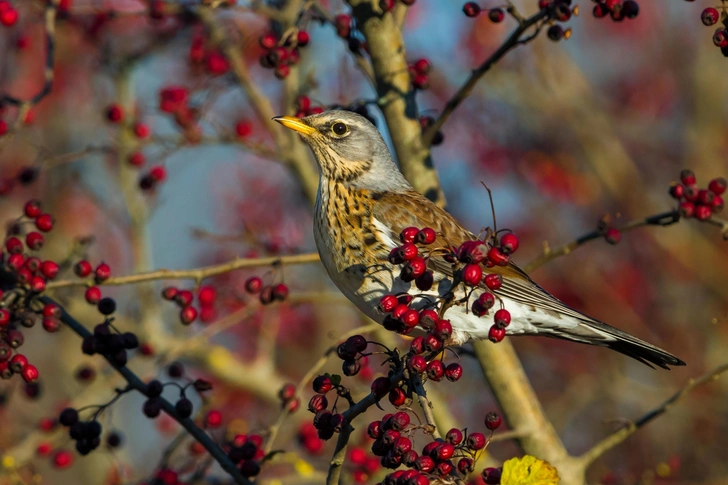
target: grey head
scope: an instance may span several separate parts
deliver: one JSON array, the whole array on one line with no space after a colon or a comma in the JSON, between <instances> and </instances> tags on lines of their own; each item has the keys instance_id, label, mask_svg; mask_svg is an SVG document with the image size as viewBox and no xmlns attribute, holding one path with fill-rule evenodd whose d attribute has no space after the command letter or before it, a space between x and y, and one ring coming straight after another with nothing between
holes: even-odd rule
<instances>
[{"instance_id":1,"label":"grey head","mask_svg":"<svg viewBox=\"0 0 728 485\"><path fill-rule=\"evenodd\" d=\"M273 119L290 129L298 132L313 152L321 171L322 178L344 184L354 188L382 191L397 191L410 190L411 187L396 166L388 148L377 128L368 120L362 116L353 112L342 110L332 110L302 118L286 117L278 117Z\"/></svg>"}]
</instances>

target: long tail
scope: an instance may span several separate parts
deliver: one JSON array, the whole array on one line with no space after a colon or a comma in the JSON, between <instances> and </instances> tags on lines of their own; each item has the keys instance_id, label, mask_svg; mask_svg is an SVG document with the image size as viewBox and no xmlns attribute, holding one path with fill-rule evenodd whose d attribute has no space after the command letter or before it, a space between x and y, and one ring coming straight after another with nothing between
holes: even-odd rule
<instances>
[{"instance_id":1,"label":"long tail","mask_svg":"<svg viewBox=\"0 0 728 485\"><path fill-rule=\"evenodd\" d=\"M551 335L554 337L594 345L606 347L633 358L651 367L653 365L669 370L671 366L685 366L685 362L673 355L659 348L611 326L595 320L581 320L579 325L575 327L560 328Z\"/></svg>"}]
</instances>

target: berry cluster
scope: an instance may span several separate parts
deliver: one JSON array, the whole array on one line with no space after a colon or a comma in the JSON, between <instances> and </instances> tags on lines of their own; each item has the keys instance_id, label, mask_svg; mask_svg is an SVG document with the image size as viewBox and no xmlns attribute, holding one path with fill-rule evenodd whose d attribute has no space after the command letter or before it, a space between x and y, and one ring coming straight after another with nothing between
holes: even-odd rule
<instances>
[{"instance_id":1,"label":"berry cluster","mask_svg":"<svg viewBox=\"0 0 728 485\"><path fill-rule=\"evenodd\" d=\"M556 22L565 22L569 20L574 16L578 15L579 10L577 6L572 7L572 0L539 0L539 8L547 12L547 18ZM547 31L547 37L553 41L557 41L570 38L572 32L571 28L564 29L560 24L552 24Z\"/></svg>"},{"instance_id":2,"label":"berry cluster","mask_svg":"<svg viewBox=\"0 0 728 485\"><path fill-rule=\"evenodd\" d=\"M204 35L197 33L192 38L190 46L189 57L190 62L193 68L203 67L207 73L215 76L219 76L227 73L230 69L230 64L226 57L217 49L206 45L206 39Z\"/></svg>"},{"instance_id":3,"label":"berry cluster","mask_svg":"<svg viewBox=\"0 0 728 485\"><path fill-rule=\"evenodd\" d=\"M16 24L18 20L19 16L18 12L9 1L5 0L0 0L0 24L6 27L10 27Z\"/></svg>"},{"instance_id":4,"label":"berry cluster","mask_svg":"<svg viewBox=\"0 0 728 485\"><path fill-rule=\"evenodd\" d=\"M128 360L127 351L135 349L140 345L137 336L131 332L119 332L111 323L112 318L106 318L105 321L95 326L93 334L84 338L82 344L82 352L87 355L101 354L118 366L125 366ZM106 316L111 315L115 310L116 305L113 299L109 298L102 298L98 303L98 308L101 313Z\"/></svg>"},{"instance_id":5,"label":"berry cluster","mask_svg":"<svg viewBox=\"0 0 728 485\"><path fill-rule=\"evenodd\" d=\"M100 446L100 438L102 431L102 426L95 418L89 421L81 421L79 418L79 411L73 408L66 408L61 413L59 417L59 423L69 428L69 437L76 442L75 447L79 454L85 456Z\"/></svg>"},{"instance_id":6,"label":"berry cluster","mask_svg":"<svg viewBox=\"0 0 728 485\"><path fill-rule=\"evenodd\" d=\"M713 35L713 43L720 48L723 55L728 57L728 14L725 9L725 6L720 6L721 12L717 9L713 7L706 7L701 14L701 21L706 26L712 26L720 22L724 25L716 29Z\"/></svg>"},{"instance_id":7,"label":"berry cluster","mask_svg":"<svg viewBox=\"0 0 728 485\"><path fill-rule=\"evenodd\" d=\"M311 99L307 96L303 95L298 95L295 101L296 114L294 115L299 118L302 118L306 116L323 113L324 108L320 106L316 106L312 105Z\"/></svg>"},{"instance_id":8,"label":"berry cluster","mask_svg":"<svg viewBox=\"0 0 728 485\"><path fill-rule=\"evenodd\" d=\"M440 318L437 308L442 314L449 304L468 304L477 289L478 295L469 307L476 316L486 316L495 305L498 297L493 293L502 287L503 277L496 272L488 272L483 269L509 265L511 255L518 249L519 241L513 233L507 233L498 239L496 235L492 235L490 243L480 240L467 241L456 248L451 247L423 248L436 242L436 233L433 229L409 227L403 230L400 236L403 245L394 248L389 254L390 264L403 266L398 277L405 282L414 282L416 287L423 292L431 291L434 281L433 272L427 269L429 259L437 254L452 265L454 277L453 289L462 284L465 297L455 301L446 301L441 297L434 304L430 295L414 296L406 293L401 295L386 295L379 301L379 310L386 315L383 324L387 329L406 335L418 326L430 332L425 338L425 349L432 351L436 341L440 340L440 348L450 337L453 331L449 321ZM500 308L493 315L494 323L489 332L489 338L494 342L501 342L505 335L505 328L510 324L511 316L507 310ZM411 307L416 298L425 300L424 308L418 310Z\"/></svg>"},{"instance_id":9,"label":"berry cluster","mask_svg":"<svg viewBox=\"0 0 728 485\"><path fill-rule=\"evenodd\" d=\"M467 2L463 7L463 12L467 17L474 18L478 16L483 12L487 12L488 17L491 22L495 23L499 23L503 21L505 16L504 10L498 7L489 9L483 9L478 3L474 2Z\"/></svg>"},{"instance_id":10,"label":"berry cluster","mask_svg":"<svg viewBox=\"0 0 728 485\"><path fill-rule=\"evenodd\" d=\"M273 31L265 32L259 39L259 45L263 48L264 52L260 57L260 62L261 66L267 69L274 69L275 76L279 79L285 79L290 73L290 66L297 64L300 60L300 53L299 49L307 46L310 40L309 33L303 30L299 30L293 35L289 35L283 38Z\"/></svg>"},{"instance_id":11,"label":"berry cluster","mask_svg":"<svg viewBox=\"0 0 728 485\"><path fill-rule=\"evenodd\" d=\"M597 18L603 18L608 15L614 22L620 22L625 19L633 19L637 17L639 13L639 4L634 0L594 0L596 4L593 9L593 15Z\"/></svg>"},{"instance_id":12,"label":"berry cluster","mask_svg":"<svg viewBox=\"0 0 728 485\"><path fill-rule=\"evenodd\" d=\"M259 475L261 468L261 462L265 457L265 453L262 448L263 442L262 436L255 434L244 435L238 434L229 442L226 451L228 456L239 468L243 476L250 478Z\"/></svg>"},{"instance_id":13,"label":"berry cluster","mask_svg":"<svg viewBox=\"0 0 728 485\"><path fill-rule=\"evenodd\" d=\"M202 136L202 130L199 124L199 109L190 105L190 94L187 88L180 86L168 86L161 89L159 97L160 101L159 107L160 111L173 115L175 123L182 131L185 138L188 143L194 144L199 142Z\"/></svg>"},{"instance_id":14,"label":"berry cluster","mask_svg":"<svg viewBox=\"0 0 728 485\"><path fill-rule=\"evenodd\" d=\"M341 397L351 402L351 398L349 389L341 385L341 376L335 374L333 375L325 374L317 376L314 380L312 385L313 389L316 394L310 400L308 406L308 410L315 414L313 421L313 425L317 430L317 435L320 440L329 440L335 433L339 433L349 425L343 414L337 412L337 407L338 399ZM332 390L336 392L336 396L330 410L327 395ZM366 341L364 341L364 347L366 347Z\"/></svg>"},{"instance_id":15,"label":"berry cluster","mask_svg":"<svg viewBox=\"0 0 728 485\"><path fill-rule=\"evenodd\" d=\"M290 383L286 383L279 391L278 396L281 402L282 409L285 409L290 413L296 412L300 406L300 399L297 395L297 390L295 385Z\"/></svg>"},{"instance_id":16,"label":"berry cluster","mask_svg":"<svg viewBox=\"0 0 728 485\"><path fill-rule=\"evenodd\" d=\"M435 118L431 116L421 116L419 119L420 123L423 133L432 125L435 123ZM444 134L438 130L435 134L432 140L431 145L436 146L441 144L444 140Z\"/></svg>"},{"instance_id":17,"label":"berry cluster","mask_svg":"<svg viewBox=\"0 0 728 485\"><path fill-rule=\"evenodd\" d=\"M413 88L417 90L425 90L429 88L429 74L431 70L431 63L426 58L422 58L412 63L408 64L408 68Z\"/></svg>"},{"instance_id":18,"label":"berry cluster","mask_svg":"<svg viewBox=\"0 0 728 485\"><path fill-rule=\"evenodd\" d=\"M245 289L250 294L258 294L259 299L262 304L266 305L276 301L283 301L288 297L289 291L287 285L280 283L272 285L265 285L260 277L256 276L252 276L247 279L245 283Z\"/></svg>"},{"instance_id":19,"label":"berry cluster","mask_svg":"<svg viewBox=\"0 0 728 485\"><path fill-rule=\"evenodd\" d=\"M217 298L217 293L216 289L210 286L201 286L197 291L197 301L200 309L199 310L192 305L196 294L192 291L171 286L163 289L161 294L163 299L174 302L181 308L179 316L180 322L184 325L190 325L199 317L203 323L208 323L214 320L216 316L215 305Z\"/></svg>"},{"instance_id":20,"label":"berry cluster","mask_svg":"<svg viewBox=\"0 0 728 485\"><path fill-rule=\"evenodd\" d=\"M386 468L395 469L402 465L406 466L410 470L399 470L386 476L381 483L395 485L427 485L433 481L438 484L441 478L459 475L466 477L473 472L476 454L487 446L489 439L482 432L467 433L455 428L449 430L444 439L437 439L426 444L419 453L415 450L410 436L424 426L411 424L409 415L405 412L400 411L393 414L385 414L381 420L372 422L368 425L367 432L374 441L371 448L372 453L381 458L380 464ZM498 484L500 480L500 469L487 468L481 473L486 484ZM488 413L484 422L491 433L501 425L501 418L495 413Z\"/></svg>"},{"instance_id":21,"label":"berry cluster","mask_svg":"<svg viewBox=\"0 0 728 485\"><path fill-rule=\"evenodd\" d=\"M698 220L702 221L710 219L712 215L721 212L724 206L724 201L722 195L725 193L728 183L725 178L717 178L710 181L707 187L702 189L697 186L695 174L691 171L686 169L681 172L680 177L680 182L673 182L670 187L669 193L679 202L678 210L681 216L685 218L689 218L694 217Z\"/></svg>"}]
</instances>

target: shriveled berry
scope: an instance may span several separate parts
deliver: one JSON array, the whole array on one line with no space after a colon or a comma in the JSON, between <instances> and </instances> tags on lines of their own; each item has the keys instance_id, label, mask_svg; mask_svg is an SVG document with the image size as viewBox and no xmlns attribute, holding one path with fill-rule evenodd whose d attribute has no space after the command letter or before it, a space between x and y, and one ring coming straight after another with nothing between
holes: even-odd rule
<instances>
[{"instance_id":1,"label":"shriveled berry","mask_svg":"<svg viewBox=\"0 0 728 485\"><path fill-rule=\"evenodd\" d=\"M331 380L328 375L318 375L314 380L312 386L315 393L324 394L330 391L333 387Z\"/></svg>"},{"instance_id":2,"label":"shriveled berry","mask_svg":"<svg viewBox=\"0 0 728 485\"><path fill-rule=\"evenodd\" d=\"M488 467L483 470L481 476L486 485L497 485L501 483L502 470L498 468Z\"/></svg>"},{"instance_id":3,"label":"shriveled berry","mask_svg":"<svg viewBox=\"0 0 728 485\"><path fill-rule=\"evenodd\" d=\"M392 415L388 421L390 428L396 431L400 431L406 428L410 423L410 419L409 414L403 411L398 411Z\"/></svg>"},{"instance_id":4,"label":"shriveled berry","mask_svg":"<svg viewBox=\"0 0 728 485\"><path fill-rule=\"evenodd\" d=\"M372 382L371 387L371 393L378 398L382 397L388 393L391 387L391 384L388 378L384 377L378 377Z\"/></svg>"},{"instance_id":5,"label":"shriveled berry","mask_svg":"<svg viewBox=\"0 0 728 485\"><path fill-rule=\"evenodd\" d=\"M457 468L460 473L464 475L468 475L474 471L474 464L472 458L464 457L459 460L457 464Z\"/></svg>"}]
</instances>

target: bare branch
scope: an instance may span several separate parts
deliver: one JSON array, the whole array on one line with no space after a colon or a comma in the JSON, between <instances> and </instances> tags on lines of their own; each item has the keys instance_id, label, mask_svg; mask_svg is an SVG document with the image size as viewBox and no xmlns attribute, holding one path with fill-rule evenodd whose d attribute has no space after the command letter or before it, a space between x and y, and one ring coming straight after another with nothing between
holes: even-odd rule
<instances>
[{"instance_id":1,"label":"bare branch","mask_svg":"<svg viewBox=\"0 0 728 485\"><path fill-rule=\"evenodd\" d=\"M426 391L419 374L414 373L410 379L413 385L414 390L418 397L418 401L423 411L427 425L428 425L430 434L436 439L442 439L438 429L433 412L432 404L430 402L427 397Z\"/></svg>"}]
</instances>

